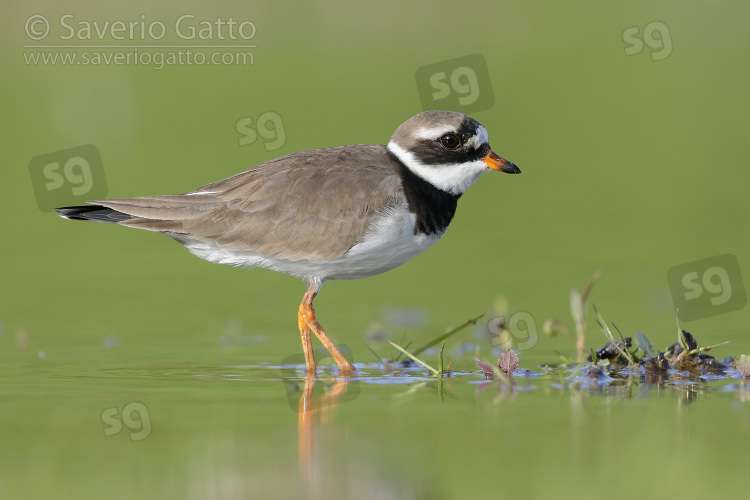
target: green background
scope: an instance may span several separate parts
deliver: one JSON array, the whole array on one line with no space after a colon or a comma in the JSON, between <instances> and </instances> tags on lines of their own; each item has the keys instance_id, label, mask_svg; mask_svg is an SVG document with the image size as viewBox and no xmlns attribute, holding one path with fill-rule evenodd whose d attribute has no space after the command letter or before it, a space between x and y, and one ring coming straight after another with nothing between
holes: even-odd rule
<instances>
[{"instance_id":1,"label":"green background","mask_svg":"<svg viewBox=\"0 0 750 500\"><path fill-rule=\"evenodd\" d=\"M365 280L327 283L315 304L320 320L335 341L350 345L356 361L372 360L362 336L392 308L423 310L427 325L396 329L417 345L489 309L498 297L505 297L513 310L529 312L537 329L551 316L570 324L569 287L582 288L595 269L604 270L591 299L628 336L641 329L662 349L676 337L667 272L672 266L727 253L736 255L745 274L750 257L744 223L748 209L748 11L744 2L522 2L327 2L323 3L245 2L98 5L31 1L0 6L2 134L0 340L3 394L0 398L1 495L15 498L173 496L181 498L284 493L296 466L296 422L277 372L252 371L246 384L227 384L219 376L231 367L271 365L300 352L295 311L306 285L298 280L261 269L246 271L201 262L166 237L120 227L69 222L38 210L27 166L35 156L92 143L101 151L110 197L182 193L293 151L346 144L387 142L398 124L422 110L415 80L418 67L475 53L486 58L496 102L492 108L472 115L488 129L493 149L522 168L522 176L487 174L460 200L458 213L445 237L424 254L393 271ZM611 489L621 493L640 479L654 491L696 494L689 470L708 454L724 457L711 465L722 480L706 491L737 491L736 462L747 453L736 443L748 438L748 407L731 403L732 395L704 400L688 417L674 411L675 398L652 401L594 399L581 417L574 398L535 390L503 404L472 403L472 385L458 385L454 403L438 406L433 395L419 392L410 402L394 402L392 387L364 383L356 402L343 404L321 435L320 467L361 493L373 485L418 483L425 499L507 491L531 498L569 491L590 498ZM74 21L161 20L169 27L179 15L253 21L257 28L252 66L75 66L26 64L24 22L37 13L56 23L62 14L74 14ZM703 345L732 340L717 356L748 352L747 308L684 324ZM152 415L154 434L142 442L102 435L101 410L142 400ZM261 141L240 147L235 122L270 111L281 116L287 139L282 149L266 151ZM626 57L622 31L654 21L667 24L674 51L664 60L652 61L649 48ZM538 345L521 355L521 365L530 369L559 360L555 351L572 352L569 340L541 336ZM475 369L470 355L456 358L452 368ZM672 462L647 465L651 448ZM590 319L591 348L603 344ZM477 340L469 329L454 342Z\"/></svg>"}]
</instances>

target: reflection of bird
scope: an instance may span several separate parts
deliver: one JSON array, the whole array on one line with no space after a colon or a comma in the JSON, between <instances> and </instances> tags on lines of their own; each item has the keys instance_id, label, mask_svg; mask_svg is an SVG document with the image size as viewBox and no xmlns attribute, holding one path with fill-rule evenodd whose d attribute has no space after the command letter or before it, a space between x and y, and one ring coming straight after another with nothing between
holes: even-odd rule
<instances>
[{"instance_id":1,"label":"reflection of bird","mask_svg":"<svg viewBox=\"0 0 750 500\"><path fill-rule=\"evenodd\" d=\"M491 151L486 130L472 118L456 112L426 111L409 119L397 129L387 146L368 144L304 151L269 161L254 168L185 194L91 201L92 205L57 209L63 218L113 223L163 233L184 245L191 253L210 262L250 267L257 266L304 278L310 283L299 308L298 319L308 373L315 370L310 331L314 332L333 357L342 373L354 370L316 321L312 303L324 281L370 277L397 267L422 252L443 235L454 215L459 197L484 173L493 170L520 174L518 167Z\"/></svg>"}]
</instances>

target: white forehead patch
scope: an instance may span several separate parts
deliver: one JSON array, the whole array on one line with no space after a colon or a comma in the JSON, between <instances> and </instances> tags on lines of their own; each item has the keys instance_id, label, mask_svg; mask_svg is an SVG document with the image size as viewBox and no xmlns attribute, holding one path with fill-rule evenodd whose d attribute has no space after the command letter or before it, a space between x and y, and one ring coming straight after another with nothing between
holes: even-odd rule
<instances>
[{"instance_id":1,"label":"white forehead patch","mask_svg":"<svg viewBox=\"0 0 750 500\"><path fill-rule=\"evenodd\" d=\"M479 125L478 134L472 137L469 141L470 145L477 149L484 144L488 142L488 133L486 129L481 125Z\"/></svg>"}]
</instances>

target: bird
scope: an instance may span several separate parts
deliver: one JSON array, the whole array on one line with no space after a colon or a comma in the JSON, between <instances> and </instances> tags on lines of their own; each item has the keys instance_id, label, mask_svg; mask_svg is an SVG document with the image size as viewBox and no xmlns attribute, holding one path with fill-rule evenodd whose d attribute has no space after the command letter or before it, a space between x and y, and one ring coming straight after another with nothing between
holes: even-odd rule
<instances>
[{"instance_id":1,"label":"bird","mask_svg":"<svg viewBox=\"0 0 750 500\"><path fill-rule=\"evenodd\" d=\"M164 234L185 246L190 253L209 262L249 268L262 267L306 280L307 287L297 313L307 375L317 373L310 333L314 334L328 351L343 376L356 371L319 324L312 303L326 281L367 278L394 269L427 249L444 235L455 214L458 200L484 173L495 171L519 175L519 168L490 149L487 130L473 118L455 111L427 110L413 116L396 128L388 144L362 144L307 150L270 160L243 172L183 194L86 201L87 205L57 208L59 215L66 219L110 223Z\"/></svg>"}]
</instances>

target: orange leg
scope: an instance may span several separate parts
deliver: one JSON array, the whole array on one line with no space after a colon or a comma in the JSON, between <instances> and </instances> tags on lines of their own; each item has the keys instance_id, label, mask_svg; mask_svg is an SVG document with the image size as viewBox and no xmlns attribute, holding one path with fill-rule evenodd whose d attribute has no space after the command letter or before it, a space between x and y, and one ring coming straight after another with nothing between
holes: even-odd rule
<instances>
[{"instance_id":1,"label":"orange leg","mask_svg":"<svg viewBox=\"0 0 750 500\"><path fill-rule=\"evenodd\" d=\"M302 306L301 304L298 314L298 324L300 332L307 371L309 375L314 375L316 370L316 365L313 352L310 329L307 325Z\"/></svg>"},{"instance_id":2,"label":"orange leg","mask_svg":"<svg viewBox=\"0 0 750 500\"><path fill-rule=\"evenodd\" d=\"M318 282L311 281L300 305L298 315L298 322L302 340L307 369L308 373L315 373L316 367L312 349L310 332L314 333L331 355L338 366L339 370L342 374L352 374L355 370L353 365L347 360L330 339L317 321L312 304L314 299L317 294L321 284Z\"/></svg>"}]
</instances>

